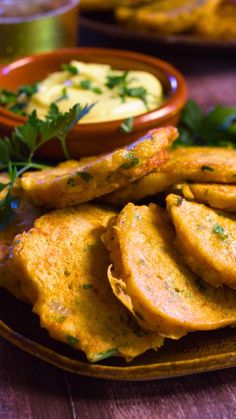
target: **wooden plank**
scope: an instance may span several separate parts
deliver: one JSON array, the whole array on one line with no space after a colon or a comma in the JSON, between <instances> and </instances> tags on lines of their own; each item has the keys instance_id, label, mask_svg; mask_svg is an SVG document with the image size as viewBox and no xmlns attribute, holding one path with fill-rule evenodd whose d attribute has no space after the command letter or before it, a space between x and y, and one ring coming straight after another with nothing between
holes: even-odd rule
<instances>
[{"instance_id":1,"label":"wooden plank","mask_svg":"<svg viewBox=\"0 0 236 419\"><path fill-rule=\"evenodd\" d=\"M47 419L55 417L67 419L72 418L71 404L68 392L68 388L63 371L47 364L27 354L0 338L0 419L18 419L38 418Z\"/></svg>"},{"instance_id":2,"label":"wooden plank","mask_svg":"<svg viewBox=\"0 0 236 419\"><path fill-rule=\"evenodd\" d=\"M187 418L196 419L234 419L236 416L236 386L235 369L231 369L223 371L165 380L148 382L110 382L86 378L77 377L70 374L68 376L71 387L71 392L74 402L74 406L79 418L126 419L134 418L143 419L183 419Z\"/></svg>"}]
</instances>

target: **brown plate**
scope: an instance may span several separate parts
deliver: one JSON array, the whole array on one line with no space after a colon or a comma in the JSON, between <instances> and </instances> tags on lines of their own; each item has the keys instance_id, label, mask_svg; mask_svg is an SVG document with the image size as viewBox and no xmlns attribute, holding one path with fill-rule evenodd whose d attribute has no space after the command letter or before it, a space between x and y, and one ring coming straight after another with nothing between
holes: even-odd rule
<instances>
[{"instance_id":1,"label":"brown plate","mask_svg":"<svg viewBox=\"0 0 236 419\"><path fill-rule=\"evenodd\" d=\"M32 313L30 306L15 299L2 289L0 289L0 335L15 345L29 353L49 363L66 370L77 374L101 378L117 380L147 380L165 378L221 369L236 366L236 329L227 328L211 332L190 334L178 341L166 340L162 349L156 352L150 351L143 355L136 358L133 362L128 364L117 358L113 358L94 364L89 364L81 351L76 351L65 345L50 338L45 330L40 327L38 317Z\"/></svg>"},{"instance_id":2,"label":"brown plate","mask_svg":"<svg viewBox=\"0 0 236 419\"><path fill-rule=\"evenodd\" d=\"M160 35L159 35L153 31L147 32L140 30L125 28L117 23L114 18L112 12L93 12L91 11L87 12L83 11L81 14L80 23L82 29L87 29L109 37L110 39L115 38L125 41L133 41L135 45L139 45L139 43L143 41L157 46L176 47L185 47L207 49L211 48L221 49L222 50L236 48L236 39L228 40L215 40L205 39L199 36L190 34Z\"/></svg>"}]
</instances>

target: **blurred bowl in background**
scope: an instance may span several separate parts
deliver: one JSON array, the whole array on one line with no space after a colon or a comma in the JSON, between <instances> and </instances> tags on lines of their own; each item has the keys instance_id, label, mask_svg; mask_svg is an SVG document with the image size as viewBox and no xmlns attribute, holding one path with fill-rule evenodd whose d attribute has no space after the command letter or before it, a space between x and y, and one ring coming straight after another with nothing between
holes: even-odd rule
<instances>
[{"instance_id":1,"label":"blurred bowl in background","mask_svg":"<svg viewBox=\"0 0 236 419\"><path fill-rule=\"evenodd\" d=\"M59 70L62 63L68 63L73 60L83 61L89 63L109 64L112 68L126 71L135 70L147 71L157 77L161 82L164 93L164 101L158 108L133 118L133 130L128 133L121 132L121 119L107 122L85 123L76 125L68 134L67 143L70 154L73 158L92 155L100 154L128 144L145 135L148 130L165 125L176 125L179 120L181 111L185 104L187 96L187 88L185 79L178 70L169 63L150 56L134 52L102 48L83 47L76 48L56 50L49 53L30 56L16 61L0 70L0 87L8 90L15 91L22 85L31 84L43 79L51 73ZM21 125L26 122L26 117L20 116L0 106L0 128L1 136L10 134L14 127ZM65 158L60 143L56 139L50 141L39 149L38 156L43 159L60 160Z\"/></svg>"},{"instance_id":2,"label":"blurred bowl in background","mask_svg":"<svg viewBox=\"0 0 236 419\"><path fill-rule=\"evenodd\" d=\"M31 1L27 0L0 0L0 63L6 63L17 57L43 52L51 51L57 48L69 47L73 47L77 45L78 26L78 20L79 16L78 11L80 0L35 0Z\"/></svg>"}]
</instances>

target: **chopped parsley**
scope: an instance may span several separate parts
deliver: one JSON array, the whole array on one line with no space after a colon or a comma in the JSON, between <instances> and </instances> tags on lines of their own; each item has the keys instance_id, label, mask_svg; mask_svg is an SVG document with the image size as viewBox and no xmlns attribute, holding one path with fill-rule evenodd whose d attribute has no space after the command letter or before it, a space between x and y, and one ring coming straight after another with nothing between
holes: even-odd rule
<instances>
[{"instance_id":1,"label":"chopped parsley","mask_svg":"<svg viewBox=\"0 0 236 419\"><path fill-rule=\"evenodd\" d=\"M27 96L28 97L30 97L36 93L37 93L38 89L38 85L39 84L35 83L31 85L24 85L19 87L18 92L19 94L23 94Z\"/></svg>"},{"instance_id":2,"label":"chopped parsley","mask_svg":"<svg viewBox=\"0 0 236 419\"><path fill-rule=\"evenodd\" d=\"M77 171L77 175L83 180L86 182L89 182L93 177L93 175L89 174L91 173L81 171Z\"/></svg>"},{"instance_id":3,"label":"chopped parsley","mask_svg":"<svg viewBox=\"0 0 236 419\"><path fill-rule=\"evenodd\" d=\"M35 84L29 85L24 85L19 87L19 88L16 92L12 92L5 89L0 89L0 106L2 106L8 110L14 113L23 116L27 115L26 114L25 109L29 98L38 91L38 86L36 82Z\"/></svg>"},{"instance_id":4,"label":"chopped parsley","mask_svg":"<svg viewBox=\"0 0 236 419\"><path fill-rule=\"evenodd\" d=\"M127 81L128 71L125 71L123 74L119 75L109 75L107 76L107 80L105 85L110 89L113 89L114 87L125 88L127 85Z\"/></svg>"},{"instance_id":5,"label":"chopped parsley","mask_svg":"<svg viewBox=\"0 0 236 419\"><path fill-rule=\"evenodd\" d=\"M129 85L132 80L127 80L128 72L127 70L120 75L109 75L107 76L107 80L105 84L109 89L118 88L118 93L121 98L122 102L125 102L127 97L140 98L138 99L142 100L147 108L148 110L147 99L147 91L143 86L131 87Z\"/></svg>"},{"instance_id":6,"label":"chopped parsley","mask_svg":"<svg viewBox=\"0 0 236 419\"><path fill-rule=\"evenodd\" d=\"M120 127L120 131L124 133L128 133L132 132L133 128L134 118L132 117L128 117L130 118L125 119L122 123Z\"/></svg>"},{"instance_id":7,"label":"chopped parsley","mask_svg":"<svg viewBox=\"0 0 236 419\"><path fill-rule=\"evenodd\" d=\"M97 362L113 356L117 356L119 353L117 349L111 349L107 351L102 353L99 353L95 355L94 356L92 360L92 362Z\"/></svg>"},{"instance_id":8,"label":"chopped parsley","mask_svg":"<svg viewBox=\"0 0 236 419\"><path fill-rule=\"evenodd\" d=\"M206 165L202 165L201 167L201 171L215 172L213 171L215 170L211 167Z\"/></svg>"},{"instance_id":9,"label":"chopped parsley","mask_svg":"<svg viewBox=\"0 0 236 419\"><path fill-rule=\"evenodd\" d=\"M69 178L68 179L67 184L72 187L75 187L76 185L75 179L71 177Z\"/></svg>"},{"instance_id":10,"label":"chopped parsley","mask_svg":"<svg viewBox=\"0 0 236 419\"><path fill-rule=\"evenodd\" d=\"M70 335L68 335L67 338L67 342L71 347L75 347L79 341L78 339Z\"/></svg>"},{"instance_id":11,"label":"chopped parsley","mask_svg":"<svg viewBox=\"0 0 236 419\"><path fill-rule=\"evenodd\" d=\"M92 91L97 94L102 94L102 90L98 87L94 87L91 80L87 79L83 80L81 80L79 84L79 86L81 89L88 90Z\"/></svg>"},{"instance_id":12,"label":"chopped parsley","mask_svg":"<svg viewBox=\"0 0 236 419\"><path fill-rule=\"evenodd\" d=\"M130 153L127 153L125 157L127 160L127 162L121 165L121 169L122 168L127 170L132 168L140 163L140 162L139 158L135 156L132 152L128 152Z\"/></svg>"},{"instance_id":13,"label":"chopped parsley","mask_svg":"<svg viewBox=\"0 0 236 419\"><path fill-rule=\"evenodd\" d=\"M93 285L89 283L85 284L82 285L84 286L82 286L84 290L92 289L93 287Z\"/></svg>"},{"instance_id":14,"label":"chopped parsley","mask_svg":"<svg viewBox=\"0 0 236 419\"><path fill-rule=\"evenodd\" d=\"M67 88L65 87L63 87L62 91L61 96L58 97L55 102L57 103L63 100L65 100L69 98L69 96L67 92Z\"/></svg>"},{"instance_id":15,"label":"chopped parsley","mask_svg":"<svg viewBox=\"0 0 236 419\"><path fill-rule=\"evenodd\" d=\"M177 199L177 206L181 206L183 202L183 199L180 195Z\"/></svg>"},{"instance_id":16,"label":"chopped parsley","mask_svg":"<svg viewBox=\"0 0 236 419\"><path fill-rule=\"evenodd\" d=\"M212 232L218 236L221 240L224 240L228 238L228 235L226 233L224 228L217 223L213 226L212 231Z\"/></svg>"},{"instance_id":17,"label":"chopped parsley","mask_svg":"<svg viewBox=\"0 0 236 419\"><path fill-rule=\"evenodd\" d=\"M64 71L67 71L71 73L72 75L76 75L79 74L79 71L77 67L69 63L64 63L61 65L61 69Z\"/></svg>"}]
</instances>

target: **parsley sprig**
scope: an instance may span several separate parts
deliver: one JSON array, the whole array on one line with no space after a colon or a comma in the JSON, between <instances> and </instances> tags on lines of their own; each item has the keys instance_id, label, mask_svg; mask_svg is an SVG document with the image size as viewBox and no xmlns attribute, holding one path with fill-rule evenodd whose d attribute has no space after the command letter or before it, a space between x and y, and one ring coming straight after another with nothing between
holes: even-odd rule
<instances>
[{"instance_id":1,"label":"parsley sprig","mask_svg":"<svg viewBox=\"0 0 236 419\"><path fill-rule=\"evenodd\" d=\"M26 124L15 128L12 134L11 138L5 137L0 140L0 170L7 170L9 177L9 183L0 183L0 191L7 190L5 197L0 202L0 230L6 226L14 214L14 210L18 204L12 193L15 180L25 172L32 169L41 169L49 167L34 160L35 154L40 147L51 139L55 138L59 139L66 158L70 158L66 144L66 137L69 131L82 117L88 113L93 105L82 107L78 104L73 106L67 113L60 113L55 103L51 105L45 120L40 120L37 116L36 110L31 113Z\"/></svg>"},{"instance_id":2,"label":"parsley sprig","mask_svg":"<svg viewBox=\"0 0 236 419\"><path fill-rule=\"evenodd\" d=\"M236 148L236 106L231 107L227 106L218 105L205 114L203 112L201 108L193 100L189 100L186 105L182 113L181 119L179 127L180 136L173 146L191 146L193 145L208 146L227 147Z\"/></svg>"}]
</instances>

